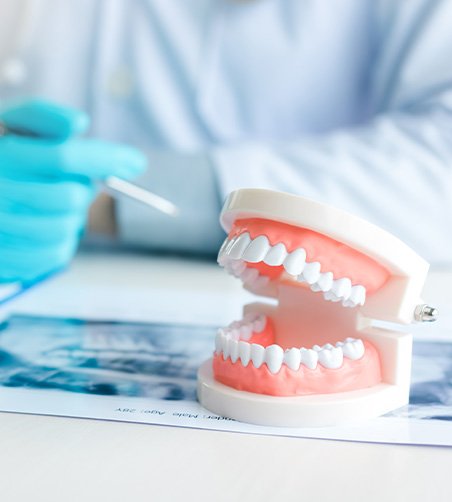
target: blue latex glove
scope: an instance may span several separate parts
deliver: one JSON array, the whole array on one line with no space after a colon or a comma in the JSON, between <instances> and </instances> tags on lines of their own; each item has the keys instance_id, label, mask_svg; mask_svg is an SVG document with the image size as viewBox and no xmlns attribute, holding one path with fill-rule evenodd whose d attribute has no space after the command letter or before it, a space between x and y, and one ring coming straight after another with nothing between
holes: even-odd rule
<instances>
[{"instance_id":1,"label":"blue latex glove","mask_svg":"<svg viewBox=\"0 0 452 502\"><path fill-rule=\"evenodd\" d=\"M67 265L75 252L86 221L88 208L95 195L97 182L111 175L127 178L135 177L145 170L146 160L142 153L128 146L91 139L76 138L88 128L89 120L84 113L42 101L29 101L0 113L0 119L10 126L25 128L39 134L42 138L11 136L0 137L0 283L19 281L27 282Z\"/></svg>"}]
</instances>

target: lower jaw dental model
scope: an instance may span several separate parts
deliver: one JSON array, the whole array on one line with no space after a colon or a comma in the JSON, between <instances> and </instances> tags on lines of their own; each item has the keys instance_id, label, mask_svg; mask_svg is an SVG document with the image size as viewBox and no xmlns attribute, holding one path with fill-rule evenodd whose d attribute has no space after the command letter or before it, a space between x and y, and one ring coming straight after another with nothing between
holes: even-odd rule
<instances>
[{"instance_id":1,"label":"lower jaw dental model","mask_svg":"<svg viewBox=\"0 0 452 502\"><path fill-rule=\"evenodd\" d=\"M245 288L258 295L275 299L277 303L255 303L245 306L243 318L218 331L213 358L203 364L198 373L198 397L202 405L214 413L242 421L261 425L303 427L336 425L379 416L408 403L411 366L412 336L406 332L374 326L374 321L385 321L399 324L435 320L437 311L419 301L429 265L401 241L387 232L351 214L311 200L289 194L257 189L244 189L231 193L221 213L221 224L229 234L219 252L218 262L226 271L242 280Z\"/></svg>"}]
</instances>

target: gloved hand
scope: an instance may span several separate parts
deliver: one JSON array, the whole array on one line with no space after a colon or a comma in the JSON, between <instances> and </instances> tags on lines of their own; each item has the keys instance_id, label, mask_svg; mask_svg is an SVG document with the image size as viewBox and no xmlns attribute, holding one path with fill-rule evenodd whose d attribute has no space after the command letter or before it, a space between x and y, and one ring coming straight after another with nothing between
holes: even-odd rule
<instances>
[{"instance_id":1,"label":"gloved hand","mask_svg":"<svg viewBox=\"0 0 452 502\"><path fill-rule=\"evenodd\" d=\"M124 145L76 137L87 130L89 119L84 113L42 101L30 101L0 112L0 120L12 127L24 128L38 134L40 138L33 138L9 135L0 138L0 283L19 281L27 282L65 266L74 255L86 221L88 208L95 195L98 181L112 175L126 179L142 174L147 164L143 154L135 149Z\"/></svg>"}]
</instances>

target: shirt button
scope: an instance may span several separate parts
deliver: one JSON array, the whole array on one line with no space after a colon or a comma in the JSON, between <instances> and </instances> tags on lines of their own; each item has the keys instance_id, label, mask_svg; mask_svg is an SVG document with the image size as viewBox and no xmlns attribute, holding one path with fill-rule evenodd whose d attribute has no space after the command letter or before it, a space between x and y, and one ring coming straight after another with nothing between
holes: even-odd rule
<instances>
[{"instance_id":1,"label":"shirt button","mask_svg":"<svg viewBox=\"0 0 452 502\"><path fill-rule=\"evenodd\" d=\"M24 83L27 77L27 69L25 63L21 59L17 58L10 58L3 62L0 67L0 82L8 84L12 86L18 86Z\"/></svg>"},{"instance_id":2,"label":"shirt button","mask_svg":"<svg viewBox=\"0 0 452 502\"><path fill-rule=\"evenodd\" d=\"M120 99L124 99L130 97L134 90L134 80L132 74L127 67L118 67L111 73L108 79L107 84L107 91L111 97Z\"/></svg>"}]
</instances>

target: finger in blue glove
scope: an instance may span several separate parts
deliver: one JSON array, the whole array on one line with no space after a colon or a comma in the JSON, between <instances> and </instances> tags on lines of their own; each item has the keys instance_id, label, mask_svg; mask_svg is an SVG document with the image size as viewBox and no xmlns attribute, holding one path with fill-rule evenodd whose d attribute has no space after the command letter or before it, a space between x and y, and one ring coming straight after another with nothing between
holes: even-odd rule
<instances>
[{"instance_id":1,"label":"finger in blue glove","mask_svg":"<svg viewBox=\"0 0 452 502\"><path fill-rule=\"evenodd\" d=\"M124 145L92 139L75 137L86 130L89 122L88 117L82 112L43 101L34 100L10 108L0 113L0 119L12 126L32 131L43 138L10 136L0 138L0 282L31 280L38 276L66 265L73 256L86 221L88 208L94 197L98 182L113 175L125 178L131 178L143 172L146 166L146 160L143 154L135 149Z\"/></svg>"}]
</instances>

